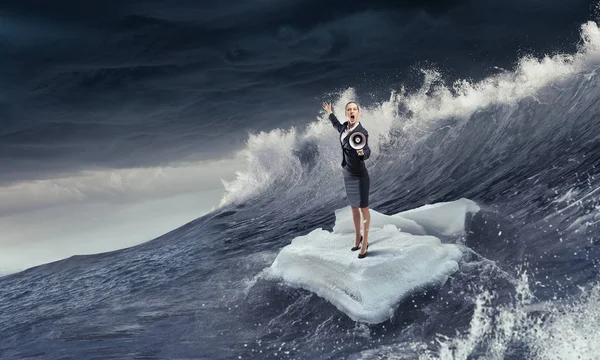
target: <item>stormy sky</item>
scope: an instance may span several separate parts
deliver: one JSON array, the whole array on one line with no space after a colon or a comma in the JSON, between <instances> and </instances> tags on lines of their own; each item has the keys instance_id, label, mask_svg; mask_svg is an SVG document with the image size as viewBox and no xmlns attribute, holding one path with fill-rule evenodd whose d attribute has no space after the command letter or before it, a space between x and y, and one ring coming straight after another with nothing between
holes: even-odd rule
<instances>
[{"instance_id":1,"label":"stormy sky","mask_svg":"<svg viewBox=\"0 0 600 360\"><path fill-rule=\"evenodd\" d=\"M594 15L592 2L578 0L532 1L316 1L312 0L206 1L130 1L52 2L27 0L4 2L0 7L0 47L2 51L0 145L0 183L43 178L58 172L68 172L90 167L119 168L160 165L175 161L217 159L244 145L248 131L260 131L314 120L323 95L352 85L361 93L384 97L402 85L419 86L421 68L441 69L448 81L458 78L476 79L496 71L494 67L511 67L521 55L573 51L577 43L579 25Z\"/></svg>"}]
</instances>

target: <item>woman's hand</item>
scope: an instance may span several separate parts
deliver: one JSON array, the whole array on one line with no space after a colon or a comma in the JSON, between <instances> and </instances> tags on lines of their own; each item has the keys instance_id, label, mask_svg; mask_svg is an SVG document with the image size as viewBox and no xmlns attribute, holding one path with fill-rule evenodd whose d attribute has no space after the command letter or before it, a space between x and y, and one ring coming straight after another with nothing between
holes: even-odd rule
<instances>
[{"instance_id":1,"label":"woman's hand","mask_svg":"<svg viewBox=\"0 0 600 360\"><path fill-rule=\"evenodd\" d=\"M329 115L333 113L332 108L330 103L323 102L322 104L323 108L328 114Z\"/></svg>"},{"instance_id":2,"label":"woman's hand","mask_svg":"<svg viewBox=\"0 0 600 360\"><path fill-rule=\"evenodd\" d=\"M358 149L357 152L359 156L364 156L364 152L363 149Z\"/></svg>"}]
</instances>

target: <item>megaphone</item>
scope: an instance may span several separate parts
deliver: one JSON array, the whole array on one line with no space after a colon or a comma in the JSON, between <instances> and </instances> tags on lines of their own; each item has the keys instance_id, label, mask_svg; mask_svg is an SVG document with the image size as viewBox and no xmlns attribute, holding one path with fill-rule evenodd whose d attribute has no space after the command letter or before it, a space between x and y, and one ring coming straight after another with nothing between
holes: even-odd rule
<instances>
[{"instance_id":1,"label":"megaphone","mask_svg":"<svg viewBox=\"0 0 600 360\"><path fill-rule=\"evenodd\" d=\"M350 146L354 149L358 150L364 148L366 144L366 139L365 135L360 132L356 132L351 135L349 140Z\"/></svg>"}]
</instances>

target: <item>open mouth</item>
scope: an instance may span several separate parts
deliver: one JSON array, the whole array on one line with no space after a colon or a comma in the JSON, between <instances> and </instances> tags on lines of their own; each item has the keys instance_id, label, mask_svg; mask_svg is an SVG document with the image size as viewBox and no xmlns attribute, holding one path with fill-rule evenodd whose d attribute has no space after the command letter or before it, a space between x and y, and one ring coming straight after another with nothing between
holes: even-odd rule
<instances>
[{"instance_id":1,"label":"open mouth","mask_svg":"<svg viewBox=\"0 0 600 360\"><path fill-rule=\"evenodd\" d=\"M355 117L354 115L353 115L350 116L353 121Z\"/></svg>"}]
</instances>

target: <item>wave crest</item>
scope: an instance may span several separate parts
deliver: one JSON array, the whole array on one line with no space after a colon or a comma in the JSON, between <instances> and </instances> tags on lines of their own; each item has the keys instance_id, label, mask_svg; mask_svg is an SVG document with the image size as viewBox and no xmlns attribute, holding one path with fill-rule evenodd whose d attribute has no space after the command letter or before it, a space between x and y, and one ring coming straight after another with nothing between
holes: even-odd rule
<instances>
[{"instance_id":1,"label":"wave crest","mask_svg":"<svg viewBox=\"0 0 600 360\"><path fill-rule=\"evenodd\" d=\"M423 69L424 79L421 87L418 91L408 94L403 88L397 92L392 92L388 100L368 106L361 105L361 121L369 132L372 155L367 165L370 170L394 161L414 151L418 142L433 134L450 119L457 119L464 123L477 112L495 105L511 105L527 98L536 99L540 90L554 86L581 73L592 70L586 75L589 79L595 75L596 67L600 62L600 30L595 22L590 21L581 25L581 43L576 53L547 55L539 59L529 56L519 59L513 71L506 70L477 82L458 80L450 86L444 84L442 75L434 70ZM323 112L316 120L309 123L302 129L292 128L288 130L276 129L272 131L249 135L246 148L242 152L247 164L246 170L237 172L235 181L223 182L226 191L219 206L242 202L268 191L273 195L289 197L290 191L297 195L309 191L311 196L323 196L328 200L340 194L341 178L338 174L341 157L336 135ZM335 95L334 109L341 109L350 100L359 100L353 87ZM339 184L328 191L322 189L322 183Z\"/></svg>"}]
</instances>

